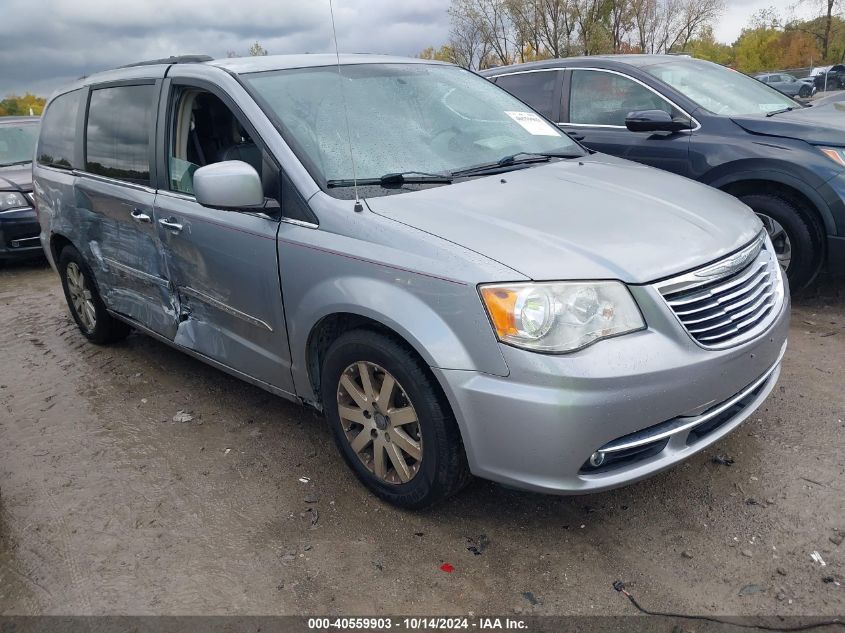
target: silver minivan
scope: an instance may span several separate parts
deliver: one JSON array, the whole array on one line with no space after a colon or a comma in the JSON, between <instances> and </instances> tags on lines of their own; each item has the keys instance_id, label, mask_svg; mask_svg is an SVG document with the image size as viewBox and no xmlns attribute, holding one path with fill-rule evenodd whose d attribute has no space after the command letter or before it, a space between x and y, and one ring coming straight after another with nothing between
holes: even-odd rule
<instances>
[{"instance_id":1,"label":"silver minivan","mask_svg":"<svg viewBox=\"0 0 845 633\"><path fill-rule=\"evenodd\" d=\"M681 177L586 150L519 100L468 70L441 63L392 57L301 55L218 60L197 56L147 62L83 78L53 96L46 108L34 165L34 186L44 250L59 274L71 313L83 335L96 344L117 341L135 329L273 393L323 410L345 461L370 490L393 504L420 509L457 491L474 475L524 489L553 493L589 493L639 480L683 460L729 433L758 407L775 385L786 343L790 300L770 242L757 217L735 198Z\"/></svg>"}]
</instances>

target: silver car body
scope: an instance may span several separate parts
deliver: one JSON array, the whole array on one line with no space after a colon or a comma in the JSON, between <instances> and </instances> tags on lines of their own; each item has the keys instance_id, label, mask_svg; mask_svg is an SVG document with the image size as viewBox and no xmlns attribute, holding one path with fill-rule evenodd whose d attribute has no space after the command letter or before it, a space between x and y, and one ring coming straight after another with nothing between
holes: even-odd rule
<instances>
[{"instance_id":1,"label":"silver car body","mask_svg":"<svg viewBox=\"0 0 845 633\"><path fill-rule=\"evenodd\" d=\"M89 262L109 311L146 333L283 397L319 406L315 344L325 325L342 315L374 321L401 336L433 370L457 418L472 473L500 482L544 492L577 493L601 490L643 478L688 457L733 430L757 408L775 384L786 343L790 299L762 241L760 220L735 198L686 179L600 154L413 192L364 200L363 212L353 212L353 201L333 198L318 185L238 78L243 72L333 64L334 56L309 55L131 67L89 77L61 92L115 81L152 80L166 93L169 81L190 80L217 87L241 111L287 174L317 220L309 222L201 207L192 196L130 184L74 170L34 165L34 179L44 250L53 265L60 244L72 242ZM498 342L476 287L481 283L608 278L628 284L648 327L562 356L530 352ZM734 256L746 252L772 279L765 294L773 309L751 338L720 349L708 349L694 339L662 295L689 282L690 271L710 270L692 284L711 283L749 263ZM609 472L584 473L581 467L598 449L627 450L629 444L660 449ZM372 56L341 56L341 64L432 62ZM719 417L720 424L698 438L693 432Z\"/></svg>"}]
</instances>

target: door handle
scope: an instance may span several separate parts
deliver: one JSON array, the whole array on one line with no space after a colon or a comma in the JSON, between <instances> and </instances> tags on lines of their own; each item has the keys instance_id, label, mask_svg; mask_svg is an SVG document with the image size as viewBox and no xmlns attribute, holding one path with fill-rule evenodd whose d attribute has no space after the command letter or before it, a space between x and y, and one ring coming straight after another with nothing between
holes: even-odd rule
<instances>
[{"instance_id":1,"label":"door handle","mask_svg":"<svg viewBox=\"0 0 845 633\"><path fill-rule=\"evenodd\" d=\"M183 228L182 224L178 223L175 218L172 217L168 219L159 219L158 221L161 226L165 228L174 232L180 232Z\"/></svg>"},{"instance_id":2,"label":"door handle","mask_svg":"<svg viewBox=\"0 0 845 633\"><path fill-rule=\"evenodd\" d=\"M134 208L131 213L131 216L135 221L145 223L151 223L151 217L138 208Z\"/></svg>"}]
</instances>

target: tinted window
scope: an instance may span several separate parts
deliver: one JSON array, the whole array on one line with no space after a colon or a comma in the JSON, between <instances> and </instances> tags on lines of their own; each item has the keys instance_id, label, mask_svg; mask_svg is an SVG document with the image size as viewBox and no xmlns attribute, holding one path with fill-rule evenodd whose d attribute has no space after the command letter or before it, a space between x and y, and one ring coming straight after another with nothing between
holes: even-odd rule
<instances>
[{"instance_id":1,"label":"tinted window","mask_svg":"<svg viewBox=\"0 0 845 633\"><path fill-rule=\"evenodd\" d=\"M558 71L537 72L521 73L497 77L496 84L520 99L548 118L552 117L553 113L552 106L556 80L558 76Z\"/></svg>"},{"instance_id":2,"label":"tinted window","mask_svg":"<svg viewBox=\"0 0 845 633\"><path fill-rule=\"evenodd\" d=\"M76 146L76 127L79 104L85 90L77 90L57 97L50 104L43 117L37 152L39 164L65 168L79 167L73 163Z\"/></svg>"},{"instance_id":3,"label":"tinted window","mask_svg":"<svg viewBox=\"0 0 845 633\"><path fill-rule=\"evenodd\" d=\"M571 123L595 125L608 125L624 127L628 113L635 111L659 109L667 112L674 117L681 114L657 94L629 78L613 73L584 70L575 70L572 75L569 114Z\"/></svg>"},{"instance_id":4,"label":"tinted window","mask_svg":"<svg viewBox=\"0 0 845 633\"><path fill-rule=\"evenodd\" d=\"M140 85L95 89L91 93L86 134L86 170L92 173L145 185L150 183L150 132L153 125L155 89L153 85Z\"/></svg>"}]
</instances>

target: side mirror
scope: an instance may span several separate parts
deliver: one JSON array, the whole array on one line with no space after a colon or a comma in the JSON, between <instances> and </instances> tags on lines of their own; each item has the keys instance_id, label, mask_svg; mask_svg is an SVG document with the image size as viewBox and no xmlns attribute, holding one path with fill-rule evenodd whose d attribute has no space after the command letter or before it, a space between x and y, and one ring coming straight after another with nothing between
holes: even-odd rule
<instances>
[{"instance_id":1,"label":"side mirror","mask_svg":"<svg viewBox=\"0 0 845 633\"><path fill-rule=\"evenodd\" d=\"M256 170L250 165L242 161L233 160L214 163L197 169L193 176L193 188L197 202L203 206L228 210L239 210L251 208L263 208L265 201L261 180Z\"/></svg>"},{"instance_id":2,"label":"side mirror","mask_svg":"<svg viewBox=\"0 0 845 633\"><path fill-rule=\"evenodd\" d=\"M627 129L634 132L649 132L658 131L677 132L691 129L691 121L680 119L673 119L670 114L662 110L646 110L644 111L635 111L628 114L625 121Z\"/></svg>"}]
</instances>

